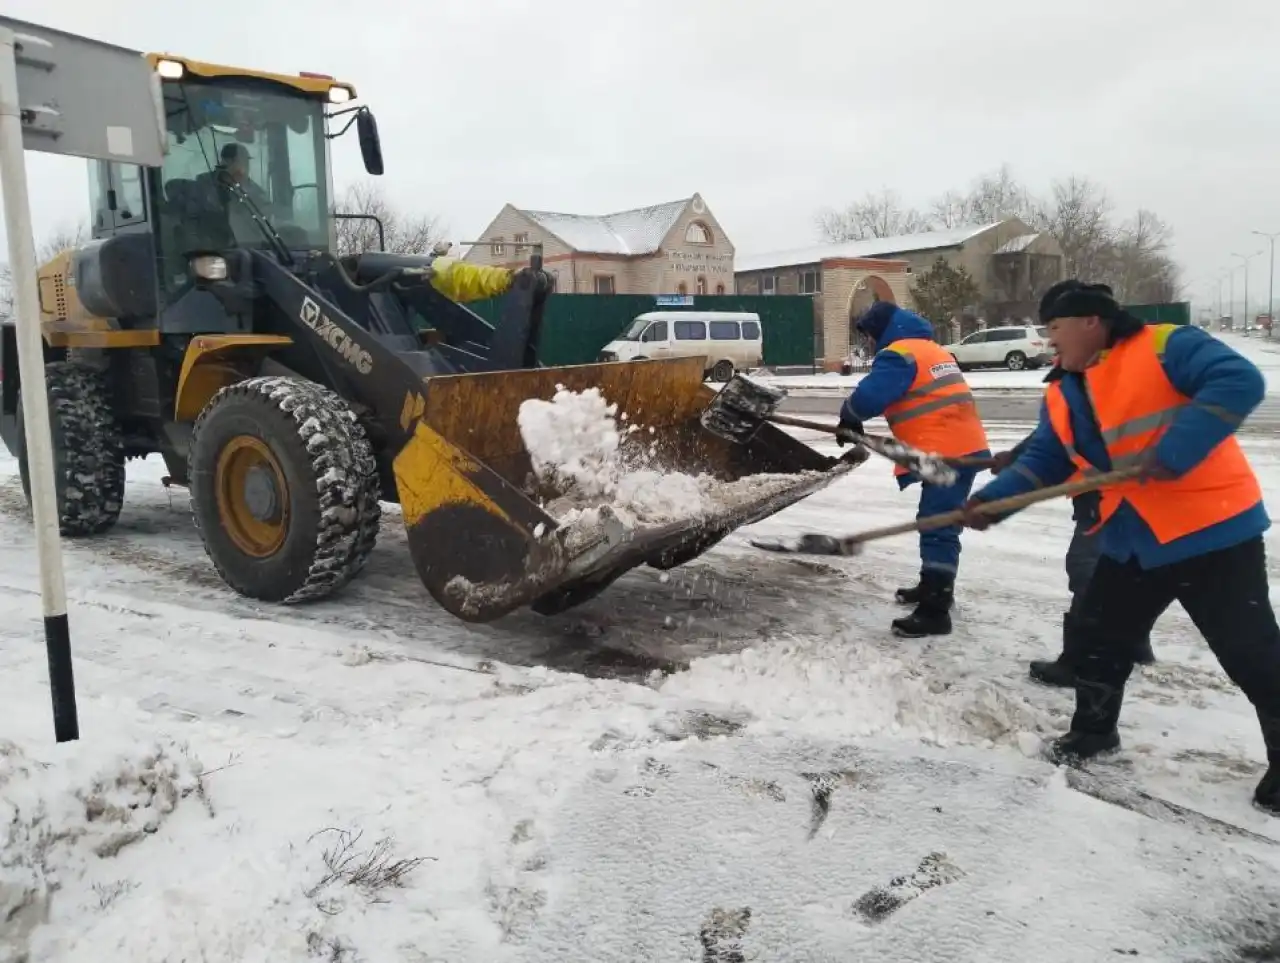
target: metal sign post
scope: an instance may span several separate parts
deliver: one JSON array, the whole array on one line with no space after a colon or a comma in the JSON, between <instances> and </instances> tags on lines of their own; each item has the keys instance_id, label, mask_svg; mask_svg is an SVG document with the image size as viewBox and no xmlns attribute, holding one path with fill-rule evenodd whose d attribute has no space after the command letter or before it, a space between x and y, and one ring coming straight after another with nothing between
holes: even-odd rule
<instances>
[{"instance_id":1,"label":"metal sign post","mask_svg":"<svg viewBox=\"0 0 1280 963\"><path fill-rule=\"evenodd\" d=\"M54 457L47 390L34 242L23 149L157 166L163 153L159 84L141 54L0 16L0 177L15 307L20 381L31 501L34 523L56 741L78 740L79 731L60 540Z\"/></svg>"}]
</instances>

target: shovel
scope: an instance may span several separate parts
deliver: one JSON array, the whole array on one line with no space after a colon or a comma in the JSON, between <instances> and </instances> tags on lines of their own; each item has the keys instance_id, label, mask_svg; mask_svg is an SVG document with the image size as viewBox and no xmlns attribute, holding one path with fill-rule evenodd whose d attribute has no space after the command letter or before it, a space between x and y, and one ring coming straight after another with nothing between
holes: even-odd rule
<instances>
[{"instance_id":1,"label":"shovel","mask_svg":"<svg viewBox=\"0 0 1280 963\"><path fill-rule=\"evenodd\" d=\"M773 552L831 556L855 556L861 554L864 543L901 534L943 528L962 523L965 513L962 509L842 537L816 533L805 533L790 539L753 539L749 542L754 547ZM975 508L978 515L997 516L1054 498L1077 495L1136 477L1141 472L1141 468L1129 468L1033 491L1003 499L982 503Z\"/></svg>"},{"instance_id":2,"label":"shovel","mask_svg":"<svg viewBox=\"0 0 1280 963\"><path fill-rule=\"evenodd\" d=\"M954 484L957 478L957 467L989 468L994 463L992 459L947 459L920 451L893 439L858 434L840 427L777 414L776 409L786 396L785 389L774 388L737 373L724 387L702 413L700 421L707 430L733 443L742 444L749 442L766 422L821 431L865 447L884 457L929 483L945 487Z\"/></svg>"}]
</instances>

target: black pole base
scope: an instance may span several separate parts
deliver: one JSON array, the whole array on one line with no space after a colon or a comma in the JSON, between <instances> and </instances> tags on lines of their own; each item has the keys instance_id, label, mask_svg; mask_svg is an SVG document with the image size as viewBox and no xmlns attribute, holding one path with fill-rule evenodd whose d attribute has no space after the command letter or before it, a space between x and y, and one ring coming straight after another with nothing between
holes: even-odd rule
<instances>
[{"instance_id":1,"label":"black pole base","mask_svg":"<svg viewBox=\"0 0 1280 963\"><path fill-rule=\"evenodd\" d=\"M64 614L55 616L45 616L44 623L54 721L55 738L58 743L79 740L78 717L70 642L68 616Z\"/></svg>"}]
</instances>

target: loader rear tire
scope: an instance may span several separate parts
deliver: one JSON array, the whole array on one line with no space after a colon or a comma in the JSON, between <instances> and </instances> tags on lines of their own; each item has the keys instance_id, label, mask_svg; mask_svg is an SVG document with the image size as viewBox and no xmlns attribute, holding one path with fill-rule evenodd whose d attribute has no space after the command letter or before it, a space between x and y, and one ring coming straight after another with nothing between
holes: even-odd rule
<instances>
[{"instance_id":1,"label":"loader rear tire","mask_svg":"<svg viewBox=\"0 0 1280 963\"><path fill-rule=\"evenodd\" d=\"M57 506L60 533L68 538L104 533L117 522L123 506L125 483L125 456L121 429L112 407L110 389L104 375L90 367L68 362L47 363L45 373L49 403ZM23 410L20 397L17 406L18 461L23 490L30 504L30 484Z\"/></svg>"},{"instance_id":2,"label":"loader rear tire","mask_svg":"<svg viewBox=\"0 0 1280 963\"><path fill-rule=\"evenodd\" d=\"M257 377L220 389L196 421L191 444L190 465L192 511L207 552L224 581L239 593L263 601L297 603L324 598L347 584L364 566L374 547L381 515L379 473L370 443L351 408L335 393L315 383L287 377Z\"/></svg>"}]
</instances>

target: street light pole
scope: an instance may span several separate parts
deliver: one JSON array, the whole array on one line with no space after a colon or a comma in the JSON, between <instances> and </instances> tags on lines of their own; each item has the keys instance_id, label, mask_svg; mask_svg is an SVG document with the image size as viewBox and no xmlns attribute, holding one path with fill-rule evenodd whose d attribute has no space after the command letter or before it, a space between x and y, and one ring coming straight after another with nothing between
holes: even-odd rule
<instances>
[{"instance_id":1,"label":"street light pole","mask_svg":"<svg viewBox=\"0 0 1280 963\"><path fill-rule=\"evenodd\" d=\"M1232 256L1241 259L1244 265L1244 326L1246 335L1249 329L1248 314L1249 309L1248 288L1249 260L1263 253L1261 250L1249 255L1243 255L1233 252Z\"/></svg>"},{"instance_id":2,"label":"street light pole","mask_svg":"<svg viewBox=\"0 0 1280 963\"><path fill-rule=\"evenodd\" d=\"M1270 252L1268 307L1268 316L1270 320L1270 326L1268 330L1268 338L1274 329L1275 321L1274 285L1275 273L1275 241L1280 232L1270 233L1259 231L1252 231L1253 234L1267 238L1269 242Z\"/></svg>"}]
</instances>

